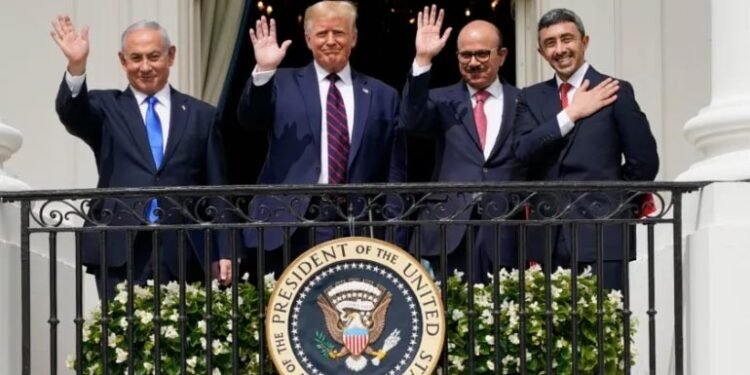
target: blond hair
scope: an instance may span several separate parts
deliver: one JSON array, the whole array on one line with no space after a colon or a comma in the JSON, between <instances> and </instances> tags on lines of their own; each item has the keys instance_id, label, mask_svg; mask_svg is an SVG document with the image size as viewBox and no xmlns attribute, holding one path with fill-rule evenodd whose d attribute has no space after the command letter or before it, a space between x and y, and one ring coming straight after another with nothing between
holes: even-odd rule
<instances>
[{"instance_id":1,"label":"blond hair","mask_svg":"<svg viewBox=\"0 0 750 375\"><path fill-rule=\"evenodd\" d=\"M320 1L308 7L305 12L304 19L304 30L306 35L308 33L313 20L325 16L338 16L347 18L351 20L352 29L356 34L356 25L357 11L356 7L352 2L344 0L323 0L325 1Z\"/></svg>"}]
</instances>

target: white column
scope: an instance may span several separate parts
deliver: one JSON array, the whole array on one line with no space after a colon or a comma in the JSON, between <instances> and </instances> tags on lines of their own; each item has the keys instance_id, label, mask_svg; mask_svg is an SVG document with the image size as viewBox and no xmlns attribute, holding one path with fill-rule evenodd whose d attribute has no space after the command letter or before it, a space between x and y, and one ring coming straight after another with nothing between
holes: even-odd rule
<instances>
[{"instance_id":1,"label":"white column","mask_svg":"<svg viewBox=\"0 0 750 375\"><path fill-rule=\"evenodd\" d=\"M684 131L687 139L705 154L704 159L694 164L686 171L679 176L677 180L738 180L750 178L750 75L747 70L750 65L750 53L746 39L750 32L750 2L746 0L711 0L712 39L711 53L712 71L712 92L710 105L700 111L698 115L687 122Z\"/></svg>"},{"instance_id":2,"label":"white column","mask_svg":"<svg viewBox=\"0 0 750 375\"><path fill-rule=\"evenodd\" d=\"M9 159L11 155L20 149L22 142L22 136L20 132L14 128L3 123L1 118L0 121L0 191L12 191L29 189L29 186L4 171L3 163Z\"/></svg>"}]
</instances>

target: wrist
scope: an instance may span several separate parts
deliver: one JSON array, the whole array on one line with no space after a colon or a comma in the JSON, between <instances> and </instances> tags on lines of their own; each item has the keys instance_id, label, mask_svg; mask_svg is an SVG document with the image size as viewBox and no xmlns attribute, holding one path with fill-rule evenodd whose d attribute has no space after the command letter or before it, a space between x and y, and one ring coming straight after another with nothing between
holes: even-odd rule
<instances>
[{"instance_id":1,"label":"wrist","mask_svg":"<svg viewBox=\"0 0 750 375\"><path fill-rule=\"evenodd\" d=\"M276 69L278 67L274 65L258 64L256 64L255 71L259 73L263 72L272 71Z\"/></svg>"},{"instance_id":2,"label":"wrist","mask_svg":"<svg viewBox=\"0 0 750 375\"><path fill-rule=\"evenodd\" d=\"M432 56L424 54L417 54L415 58L415 63L416 61L417 66L423 67L426 66L431 65L431 62Z\"/></svg>"},{"instance_id":3,"label":"wrist","mask_svg":"<svg viewBox=\"0 0 750 375\"><path fill-rule=\"evenodd\" d=\"M565 109L565 112L568 117L573 123L577 122L580 117L580 114L571 106Z\"/></svg>"},{"instance_id":4,"label":"wrist","mask_svg":"<svg viewBox=\"0 0 750 375\"><path fill-rule=\"evenodd\" d=\"M86 70L86 64L85 60L80 62L69 62L68 66L67 67L67 71L73 76L80 76L84 74Z\"/></svg>"}]
</instances>

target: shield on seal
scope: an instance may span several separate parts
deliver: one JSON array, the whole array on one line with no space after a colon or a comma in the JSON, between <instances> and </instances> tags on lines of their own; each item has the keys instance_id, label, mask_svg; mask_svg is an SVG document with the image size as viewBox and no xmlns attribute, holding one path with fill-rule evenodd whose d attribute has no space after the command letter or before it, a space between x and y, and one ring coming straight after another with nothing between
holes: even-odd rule
<instances>
[{"instance_id":1,"label":"shield on seal","mask_svg":"<svg viewBox=\"0 0 750 375\"><path fill-rule=\"evenodd\" d=\"M368 329L361 327L346 327L343 332L343 340L345 346L353 356L359 356L366 349L369 344L369 338Z\"/></svg>"}]
</instances>

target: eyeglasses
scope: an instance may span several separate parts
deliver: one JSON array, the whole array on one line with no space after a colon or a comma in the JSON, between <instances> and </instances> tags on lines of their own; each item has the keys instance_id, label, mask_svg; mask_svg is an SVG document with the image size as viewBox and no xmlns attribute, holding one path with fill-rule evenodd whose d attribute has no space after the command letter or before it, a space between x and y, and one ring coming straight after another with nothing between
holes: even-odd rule
<instances>
[{"instance_id":1,"label":"eyeglasses","mask_svg":"<svg viewBox=\"0 0 750 375\"><path fill-rule=\"evenodd\" d=\"M479 63L484 63L488 61L493 51L494 50L490 50L484 49L483 50L469 51L458 51L457 54L458 58L461 63L469 63L473 56Z\"/></svg>"}]
</instances>

